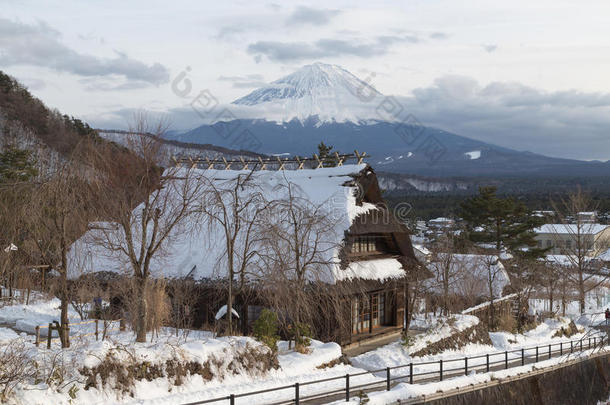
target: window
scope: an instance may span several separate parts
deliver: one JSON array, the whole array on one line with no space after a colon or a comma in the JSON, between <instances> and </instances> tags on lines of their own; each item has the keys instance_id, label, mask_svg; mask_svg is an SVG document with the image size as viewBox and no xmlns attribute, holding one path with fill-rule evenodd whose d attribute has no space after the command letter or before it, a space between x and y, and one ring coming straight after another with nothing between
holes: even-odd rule
<instances>
[{"instance_id":1,"label":"window","mask_svg":"<svg viewBox=\"0 0 610 405\"><path fill-rule=\"evenodd\" d=\"M359 236L354 239L352 245L352 253L365 253L378 252L379 250L377 244L378 236L364 235L363 236Z\"/></svg>"}]
</instances>

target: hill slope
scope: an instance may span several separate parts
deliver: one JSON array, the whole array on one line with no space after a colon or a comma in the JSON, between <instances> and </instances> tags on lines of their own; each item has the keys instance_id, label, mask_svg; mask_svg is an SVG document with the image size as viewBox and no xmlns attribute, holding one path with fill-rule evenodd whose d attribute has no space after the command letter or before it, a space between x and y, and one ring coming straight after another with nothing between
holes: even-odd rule
<instances>
[{"instance_id":1,"label":"hill slope","mask_svg":"<svg viewBox=\"0 0 610 405\"><path fill-rule=\"evenodd\" d=\"M173 139L191 143L203 143L239 149L239 140L234 136L219 136L230 127L247 128L256 139L256 152L268 154L312 155L321 140L340 152L364 151L373 156L369 162L379 170L396 173L409 173L418 175L443 177L450 176L517 176L610 176L610 162L589 162L548 157L528 152L521 152L478 141L440 130L428 127L404 125L380 121L365 123L343 122L322 122L313 116L304 121L296 119L284 123L262 120L237 120L240 122L223 122L201 126L184 134L174 135Z\"/></svg>"}]
</instances>

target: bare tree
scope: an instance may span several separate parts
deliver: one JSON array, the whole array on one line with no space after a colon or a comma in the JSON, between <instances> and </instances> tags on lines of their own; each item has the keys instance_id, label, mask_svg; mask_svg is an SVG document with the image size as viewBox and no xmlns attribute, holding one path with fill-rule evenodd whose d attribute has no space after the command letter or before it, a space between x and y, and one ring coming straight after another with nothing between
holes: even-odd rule
<instances>
[{"instance_id":1,"label":"bare tree","mask_svg":"<svg viewBox=\"0 0 610 405\"><path fill-rule=\"evenodd\" d=\"M148 305L146 297L147 286L151 273L151 265L155 259L162 261L168 254L166 247L181 234L188 233L189 219L198 214L204 188L198 171L194 169L174 167L163 169L159 166L159 162L168 161L163 155L159 140L167 127L161 121L155 126L150 126L146 115L136 116L135 126L131 131L135 133L153 133L154 137L139 136L130 138L130 149L136 152L139 158L128 157L129 161L117 162L106 162L105 192L111 196L105 216L113 218L115 226L102 226L97 229L97 242L107 250L115 253L126 262L130 274L135 278L136 292L138 299L137 317L135 326L137 342L146 342ZM132 172L126 178L125 170Z\"/></svg>"},{"instance_id":2,"label":"bare tree","mask_svg":"<svg viewBox=\"0 0 610 405\"><path fill-rule=\"evenodd\" d=\"M452 236L445 234L436 240L431 249L432 253L431 258L430 268L434 273L438 290L440 290L442 298L441 302L443 314L447 315L451 309L450 297L455 294L455 288L465 277L467 273L467 269L462 260L455 255L456 251Z\"/></svg>"},{"instance_id":3,"label":"bare tree","mask_svg":"<svg viewBox=\"0 0 610 405\"><path fill-rule=\"evenodd\" d=\"M532 295L536 293L539 287L546 287L548 292L554 290L557 277L556 269L547 267L544 263L532 258L522 255L518 255L513 258L506 261L507 266L506 269L510 279L510 292L517 295L518 310L517 317L517 327L520 331L527 316L527 310L529 306L529 301Z\"/></svg>"},{"instance_id":4,"label":"bare tree","mask_svg":"<svg viewBox=\"0 0 610 405\"><path fill-rule=\"evenodd\" d=\"M502 281L509 281L507 280L502 280L505 274L505 270L498 257L493 255L481 255L478 260L483 267L486 282L487 292L490 304L490 314L489 324L490 329L496 328L496 317L494 303L495 298L499 298L501 296L502 292L500 288Z\"/></svg>"},{"instance_id":5,"label":"bare tree","mask_svg":"<svg viewBox=\"0 0 610 405\"><path fill-rule=\"evenodd\" d=\"M57 166L56 170L37 187L28 208L29 216L28 228L32 235L42 262L54 268L59 274L58 295L61 301L61 314L60 318L62 329L61 337L62 347L67 347L69 343L65 334L68 323L68 307L70 300L68 286L68 269L70 265L68 254L71 245L75 239L85 232L88 220L88 210L92 202L92 183L88 182L88 170L81 166L77 157L73 157Z\"/></svg>"},{"instance_id":6,"label":"bare tree","mask_svg":"<svg viewBox=\"0 0 610 405\"><path fill-rule=\"evenodd\" d=\"M598 238L595 234L597 229L597 225L583 220L577 213L594 210L593 204L590 197L579 189L558 203L552 203L560 219L560 224L556 227L549 225L552 231L553 242L565 259L568 268L564 273L567 278L575 287L577 291L580 310L581 314L585 312L585 304L586 294L604 282L608 276L601 273L601 264L594 259L610 246L610 237L602 231L602 236Z\"/></svg>"},{"instance_id":7,"label":"bare tree","mask_svg":"<svg viewBox=\"0 0 610 405\"><path fill-rule=\"evenodd\" d=\"M250 271L256 267L254 263L258 257L258 252L262 238L262 215L270 205L263 192L253 178L253 172L248 173L239 173L228 179L222 180L206 177L207 194L201 208L208 220L208 229L211 234L219 236L223 246L222 253L217 259L216 267L218 271L226 277L227 295L227 328L226 333L230 335L234 331L232 315L236 293L246 293L246 286L251 279L257 275Z\"/></svg>"},{"instance_id":8,"label":"bare tree","mask_svg":"<svg viewBox=\"0 0 610 405\"><path fill-rule=\"evenodd\" d=\"M342 314L345 304L341 283L335 283L333 272L338 264L333 254L340 248L335 228L337 223L336 219L329 215L327 204L315 204L304 195L297 185L286 180L277 186L277 193L283 197L276 200L268 222L266 248L263 259L266 287L271 304L281 314L281 318L292 325L296 342L301 341L303 324L311 325L315 320L320 318L320 311L337 314Z\"/></svg>"}]
</instances>

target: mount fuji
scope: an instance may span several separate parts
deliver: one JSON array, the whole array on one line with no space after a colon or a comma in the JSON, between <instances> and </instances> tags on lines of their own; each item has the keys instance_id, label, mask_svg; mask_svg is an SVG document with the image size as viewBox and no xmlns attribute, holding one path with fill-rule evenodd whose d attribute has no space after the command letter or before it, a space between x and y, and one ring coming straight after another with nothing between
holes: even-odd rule
<instances>
[{"instance_id":1,"label":"mount fuji","mask_svg":"<svg viewBox=\"0 0 610 405\"><path fill-rule=\"evenodd\" d=\"M288 122L296 118L302 122L306 121L311 117L316 117L320 123L337 122L352 122L359 123L363 120L374 118L376 105L372 104L373 99L383 97L378 91L340 66L318 63L307 65L293 73L256 90L245 96L234 101L233 105L256 106L265 111L265 118L280 122Z\"/></svg>"},{"instance_id":2,"label":"mount fuji","mask_svg":"<svg viewBox=\"0 0 610 405\"><path fill-rule=\"evenodd\" d=\"M409 114L392 114L392 108L403 110L394 104L396 98L386 97L367 83L339 66L320 63L314 63L258 89L234 101L228 108L230 118L203 125L184 133L172 133L171 139L184 142L216 145L227 148L246 150L269 155L289 155L312 156L320 142L333 146L335 150L346 153L356 150L372 155L368 162L379 171L437 177L507 177L610 176L610 162L591 162L554 158L528 152L522 152L479 141L423 125Z\"/></svg>"}]
</instances>

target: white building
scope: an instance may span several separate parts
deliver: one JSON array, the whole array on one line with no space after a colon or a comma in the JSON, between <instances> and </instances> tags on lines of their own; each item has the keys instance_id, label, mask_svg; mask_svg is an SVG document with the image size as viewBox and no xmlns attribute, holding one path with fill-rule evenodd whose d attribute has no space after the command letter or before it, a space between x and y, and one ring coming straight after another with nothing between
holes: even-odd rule
<instances>
[{"instance_id":1,"label":"white building","mask_svg":"<svg viewBox=\"0 0 610 405\"><path fill-rule=\"evenodd\" d=\"M606 225L591 223L580 223L578 224L546 224L534 230L537 234L535 238L540 248L550 248L547 254L552 255L560 255L573 254L579 245L587 249L589 256L597 256L610 247L610 226Z\"/></svg>"}]
</instances>

